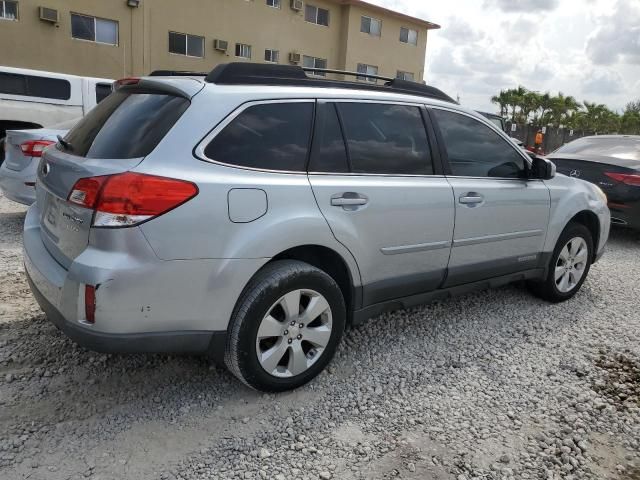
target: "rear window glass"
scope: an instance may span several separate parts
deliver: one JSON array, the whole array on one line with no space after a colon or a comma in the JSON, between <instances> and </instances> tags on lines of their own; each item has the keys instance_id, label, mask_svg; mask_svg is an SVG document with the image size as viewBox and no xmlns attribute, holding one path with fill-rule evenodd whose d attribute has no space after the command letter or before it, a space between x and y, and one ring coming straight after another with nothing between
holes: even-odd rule
<instances>
[{"instance_id":1,"label":"rear window glass","mask_svg":"<svg viewBox=\"0 0 640 480\"><path fill-rule=\"evenodd\" d=\"M310 102L291 102L289 103L274 103L257 105L247 108L226 126L205 148L206 157L223 163L240 166L273 170L306 172L306 166L314 105Z\"/></svg>"},{"instance_id":2,"label":"rear window glass","mask_svg":"<svg viewBox=\"0 0 640 480\"><path fill-rule=\"evenodd\" d=\"M0 73L0 93L15 95L63 100L70 100L71 92L71 85L67 80L37 76L8 73Z\"/></svg>"},{"instance_id":3,"label":"rear window glass","mask_svg":"<svg viewBox=\"0 0 640 480\"><path fill-rule=\"evenodd\" d=\"M584 138L573 141L561 147L553 153L578 154L582 153L594 155L609 156L617 158L635 160L640 160L640 140L632 138L619 137L611 138L593 138Z\"/></svg>"},{"instance_id":4,"label":"rear window glass","mask_svg":"<svg viewBox=\"0 0 640 480\"><path fill-rule=\"evenodd\" d=\"M189 106L189 101L184 98L165 94L118 91L106 98L85 116L64 138L67 148L59 144L57 148L62 148L75 155L91 158L101 158L118 159L144 157L153 150Z\"/></svg>"}]
</instances>

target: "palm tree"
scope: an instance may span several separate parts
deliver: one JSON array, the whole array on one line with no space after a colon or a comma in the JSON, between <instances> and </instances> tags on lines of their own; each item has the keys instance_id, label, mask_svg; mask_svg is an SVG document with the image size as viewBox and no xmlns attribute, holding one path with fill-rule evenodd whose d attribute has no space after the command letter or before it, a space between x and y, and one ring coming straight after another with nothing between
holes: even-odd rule
<instances>
[{"instance_id":1,"label":"palm tree","mask_svg":"<svg viewBox=\"0 0 640 480\"><path fill-rule=\"evenodd\" d=\"M509 100L507 92L502 89L499 94L492 97L491 100L492 103L499 105L500 111L499 115L506 118L508 111L508 102Z\"/></svg>"}]
</instances>

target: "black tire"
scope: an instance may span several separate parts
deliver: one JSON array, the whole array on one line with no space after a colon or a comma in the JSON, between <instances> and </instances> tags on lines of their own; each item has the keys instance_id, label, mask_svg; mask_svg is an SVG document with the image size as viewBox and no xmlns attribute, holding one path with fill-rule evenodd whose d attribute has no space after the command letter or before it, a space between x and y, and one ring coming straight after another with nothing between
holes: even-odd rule
<instances>
[{"instance_id":1,"label":"black tire","mask_svg":"<svg viewBox=\"0 0 640 480\"><path fill-rule=\"evenodd\" d=\"M346 309L342 292L333 278L323 271L304 262L293 260L279 260L268 264L258 272L245 288L234 309L228 330L225 354L225 362L229 370L246 385L257 390L268 392L279 392L294 389L307 383L319 374L331 360L340 341L346 322ZM307 370L295 376L281 377L271 375L260 364L256 350L256 342L259 328L263 318L277 301L286 294L298 289L310 289L324 296L331 310L332 324L328 343L321 355Z\"/></svg>"},{"instance_id":2,"label":"black tire","mask_svg":"<svg viewBox=\"0 0 640 480\"><path fill-rule=\"evenodd\" d=\"M549 262L547 276L543 281L529 282L528 285L531 291L537 296L550 302L556 303L565 301L573 297L580 289L588 275L593 258L593 253L594 249L592 236L588 228L581 224L572 222L567 225L558 240ZM581 278L571 290L567 292L560 291L555 279L555 268L558 262L558 258L562 250L568 242L577 237L581 237L586 243L588 251L586 265Z\"/></svg>"}]
</instances>

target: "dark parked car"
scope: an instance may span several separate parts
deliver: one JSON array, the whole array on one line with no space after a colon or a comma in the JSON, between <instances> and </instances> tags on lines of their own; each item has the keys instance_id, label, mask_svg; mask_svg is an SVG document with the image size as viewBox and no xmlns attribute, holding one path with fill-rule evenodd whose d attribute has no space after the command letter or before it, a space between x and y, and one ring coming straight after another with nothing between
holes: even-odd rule
<instances>
[{"instance_id":1,"label":"dark parked car","mask_svg":"<svg viewBox=\"0 0 640 480\"><path fill-rule=\"evenodd\" d=\"M608 205L611 211L612 223L631 227L640 230L640 136L634 135L602 135L581 138L564 145L547 157L557 165L557 171L566 175L588 181L597 185L604 191L608 198Z\"/></svg>"}]
</instances>

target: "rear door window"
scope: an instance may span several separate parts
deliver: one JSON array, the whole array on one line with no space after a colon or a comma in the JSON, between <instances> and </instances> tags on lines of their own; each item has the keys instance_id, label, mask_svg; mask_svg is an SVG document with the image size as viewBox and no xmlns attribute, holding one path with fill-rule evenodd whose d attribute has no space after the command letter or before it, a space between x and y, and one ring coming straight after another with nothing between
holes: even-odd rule
<instances>
[{"instance_id":1,"label":"rear door window","mask_svg":"<svg viewBox=\"0 0 640 480\"><path fill-rule=\"evenodd\" d=\"M479 121L468 116L434 108L433 112L444 141L450 167L454 176L505 178L522 178L526 174L524 157L517 152L515 145L502 138L493 130Z\"/></svg>"},{"instance_id":2,"label":"rear door window","mask_svg":"<svg viewBox=\"0 0 640 480\"><path fill-rule=\"evenodd\" d=\"M190 103L187 99L171 95L120 90L107 97L86 115L67 135L64 140L68 147L59 144L59 148L65 149L71 154L92 158L122 159L144 157L154 149L188 107Z\"/></svg>"},{"instance_id":3,"label":"rear door window","mask_svg":"<svg viewBox=\"0 0 640 480\"><path fill-rule=\"evenodd\" d=\"M271 103L252 106L243 111L228 124L206 147L204 152L207 158L219 162L237 166L273 170L300 172L306 171L306 167L314 106L314 102L289 102L285 103Z\"/></svg>"},{"instance_id":4,"label":"rear door window","mask_svg":"<svg viewBox=\"0 0 640 480\"><path fill-rule=\"evenodd\" d=\"M335 104L330 103L318 104L318 113L316 119L312 152L309 168L309 172L345 173L350 171L344 138L343 137Z\"/></svg>"},{"instance_id":5,"label":"rear door window","mask_svg":"<svg viewBox=\"0 0 640 480\"><path fill-rule=\"evenodd\" d=\"M360 103L336 103L345 135L352 172L359 173L398 175L430 175L434 173L432 159L424 121L419 107L390 104Z\"/></svg>"}]
</instances>

